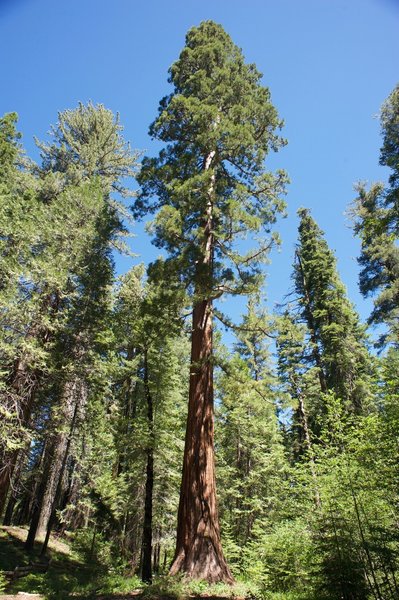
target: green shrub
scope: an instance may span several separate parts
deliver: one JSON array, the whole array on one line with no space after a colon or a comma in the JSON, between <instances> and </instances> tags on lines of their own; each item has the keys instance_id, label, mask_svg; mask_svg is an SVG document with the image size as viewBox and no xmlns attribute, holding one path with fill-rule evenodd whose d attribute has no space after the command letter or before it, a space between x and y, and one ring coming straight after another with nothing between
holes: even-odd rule
<instances>
[{"instance_id":1,"label":"green shrub","mask_svg":"<svg viewBox=\"0 0 399 600\"><path fill-rule=\"evenodd\" d=\"M283 599L288 592L298 594L307 593L310 599L309 591L312 587L311 582L313 542L308 526L304 521L299 519L285 521L278 524L271 530L265 532L260 530L259 535L244 549L243 558L243 570L248 581L252 581L260 587L262 597L279 598L279 596L272 596L272 592L282 594Z\"/></svg>"},{"instance_id":2,"label":"green shrub","mask_svg":"<svg viewBox=\"0 0 399 600\"><path fill-rule=\"evenodd\" d=\"M5 590L7 583L7 581L3 572L1 570L0 572L0 593L3 593Z\"/></svg>"}]
</instances>

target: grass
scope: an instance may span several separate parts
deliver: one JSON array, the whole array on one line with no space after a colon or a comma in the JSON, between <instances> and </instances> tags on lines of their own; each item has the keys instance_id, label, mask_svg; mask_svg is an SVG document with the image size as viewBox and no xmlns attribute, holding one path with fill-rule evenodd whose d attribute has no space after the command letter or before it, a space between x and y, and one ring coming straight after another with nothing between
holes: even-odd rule
<instances>
[{"instance_id":1,"label":"grass","mask_svg":"<svg viewBox=\"0 0 399 600\"><path fill-rule=\"evenodd\" d=\"M244 600L250 598L254 598L258 596L258 591L246 584L241 582L237 582L233 585L228 585L221 583L213 584L209 584L205 581L198 580L188 581L181 577L175 577L165 576L163 577L157 577L152 584L145 587L142 593L143 600L154 600L167 598L171 600L186 600L194 598L203 598L215 600L224 600L229 599Z\"/></svg>"}]
</instances>

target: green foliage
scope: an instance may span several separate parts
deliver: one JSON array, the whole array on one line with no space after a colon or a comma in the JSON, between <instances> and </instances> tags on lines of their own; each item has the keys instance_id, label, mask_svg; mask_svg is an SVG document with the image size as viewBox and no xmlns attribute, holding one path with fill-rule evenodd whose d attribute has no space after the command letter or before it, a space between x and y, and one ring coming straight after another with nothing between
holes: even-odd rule
<instances>
[{"instance_id":1,"label":"green foliage","mask_svg":"<svg viewBox=\"0 0 399 600\"><path fill-rule=\"evenodd\" d=\"M41 169L29 164L30 172L17 169L17 136L11 119L4 139L10 149L1 153L3 157L13 157L14 178L9 178L12 183L0 205L2 225L0 248L0 272L5 274L0 288L1 320L0 354L3 364L0 386L2 392L1 413L8 431L3 449L3 464L12 465L16 451L26 448L32 437L29 423L33 410L40 407L37 396L47 384L47 396L61 395L67 381L88 378L87 372L93 365L93 357L105 348L98 343L107 313L113 266L109 250L124 231L116 206L109 196L113 183L117 186L120 178L131 174L136 159L119 135L121 127L110 111L90 105L59 114L59 126L54 131L55 143L42 146L43 165ZM79 177L75 176L83 164L87 167ZM106 138L108 145L98 145Z\"/></svg>"},{"instance_id":2,"label":"green foliage","mask_svg":"<svg viewBox=\"0 0 399 600\"><path fill-rule=\"evenodd\" d=\"M175 577L167 576L156 578L153 584L144 587L142 597L145 599L172 598L179 600L184 600L191 597L236 598L260 597L256 586L252 586L242 582L237 582L232 585L227 585L222 583L212 584L202 580L188 580L181 577Z\"/></svg>"},{"instance_id":3,"label":"green foliage","mask_svg":"<svg viewBox=\"0 0 399 600\"><path fill-rule=\"evenodd\" d=\"M372 363L367 350L365 334L354 308L347 298L346 291L336 271L336 260L324 239L323 234L306 209L300 209L299 240L294 274L295 288L298 298L302 318L309 330L309 340L312 345L311 359L319 370L322 392L332 390L346 405L349 410L359 411L366 409L372 371Z\"/></svg>"},{"instance_id":4,"label":"green foliage","mask_svg":"<svg viewBox=\"0 0 399 600\"><path fill-rule=\"evenodd\" d=\"M224 549L234 575L258 585L262 585L264 543L259 537L261 531L269 530L275 523L281 507L282 480L287 474L287 465L276 415L276 405L275 380L271 371L267 336L271 332L270 320L257 303L255 298L251 298L241 324L235 329L238 339L234 355L227 357L220 355L221 372L217 380L219 404L216 414L217 459L218 463L217 480L219 492Z\"/></svg>"},{"instance_id":5,"label":"green foliage","mask_svg":"<svg viewBox=\"0 0 399 600\"><path fill-rule=\"evenodd\" d=\"M381 116L381 124L383 139L379 163L390 168L389 185L385 187L382 183L373 184L368 190L364 184L357 185L358 195L352 208L353 226L354 231L361 241L361 253L358 260L361 267L359 280L360 289L364 296L374 295L374 308L368 322L375 324L385 323L387 331L380 335L379 344L383 345L387 342L398 343L398 307L399 289L398 279L399 251L397 245L397 236L399 217L398 209L399 203L399 142L398 133L399 111L399 86L396 86L382 107Z\"/></svg>"},{"instance_id":6,"label":"green foliage","mask_svg":"<svg viewBox=\"0 0 399 600\"><path fill-rule=\"evenodd\" d=\"M277 523L271 527L264 523L258 525L254 538L245 552L244 562L245 566L244 571L246 579L256 581L262 591L262 595L274 592L286 593L294 590L298 593L303 593L312 588L313 554L314 550L309 525L302 517Z\"/></svg>"},{"instance_id":7,"label":"green foliage","mask_svg":"<svg viewBox=\"0 0 399 600\"><path fill-rule=\"evenodd\" d=\"M57 125L51 128L52 143L37 142L38 146L41 151L42 165L39 171L41 178L50 173L55 173L59 176L53 179L53 183L58 182L64 187L75 186L97 178L100 182L105 193L109 193L113 189L123 195L130 195L128 190L121 181L135 175L138 154L133 152L122 136L123 128L120 123L119 115L115 115L101 104L95 106L90 102L86 105L80 103L76 109L59 112Z\"/></svg>"},{"instance_id":8,"label":"green foliage","mask_svg":"<svg viewBox=\"0 0 399 600\"><path fill-rule=\"evenodd\" d=\"M287 177L281 172L274 176L265 171L263 164L267 151L279 149L283 142L275 132L282 125L271 102L269 90L259 84L261 76L253 64L245 64L242 54L221 27L211 21L206 21L188 31L185 48L170 69L170 82L174 87L172 94L161 100L158 119L150 126L150 135L166 143L158 158L144 158L139 178L142 189L132 209L136 217L158 211L152 226L156 245L166 249L180 275L189 286L196 280L200 296L219 296L223 293L246 293L258 284L261 263L271 244L270 238L263 239L255 250L242 253L234 246L236 240L251 234L269 233L278 213L284 209L280 198ZM205 226L207 215L211 219L213 264L211 274L203 263L207 236L211 233Z\"/></svg>"},{"instance_id":9,"label":"green foliage","mask_svg":"<svg viewBox=\"0 0 399 600\"><path fill-rule=\"evenodd\" d=\"M0 593L2 593L5 591L7 583L7 581L2 571L0 571Z\"/></svg>"}]
</instances>

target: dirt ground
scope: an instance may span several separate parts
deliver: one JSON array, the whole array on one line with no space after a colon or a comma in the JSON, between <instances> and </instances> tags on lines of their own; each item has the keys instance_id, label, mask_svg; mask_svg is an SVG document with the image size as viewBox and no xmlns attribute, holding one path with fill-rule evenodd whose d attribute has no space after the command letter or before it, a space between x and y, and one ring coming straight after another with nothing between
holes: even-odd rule
<instances>
[{"instance_id":1,"label":"dirt ground","mask_svg":"<svg viewBox=\"0 0 399 600\"><path fill-rule=\"evenodd\" d=\"M26 528L24 528L13 526L1 526L0 529L5 531L21 541L25 542L27 536L27 532ZM49 548L54 550L65 554L70 555L71 551L68 545L52 535L49 544ZM38 543L43 543L44 539L44 536L38 536L36 539ZM0 600L4 600L2 596L0 596Z\"/></svg>"},{"instance_id":2,"label":"dirt ground","mask_svg":"<svg viewBox=\"0 0 399 600\"><path fill-rule=\"evenodd\" d=\"M37 594L32 594L20 592L16 595L0 595L0 600L43 600L43 596L41 596Z\"/></svg>"}]
</instances>

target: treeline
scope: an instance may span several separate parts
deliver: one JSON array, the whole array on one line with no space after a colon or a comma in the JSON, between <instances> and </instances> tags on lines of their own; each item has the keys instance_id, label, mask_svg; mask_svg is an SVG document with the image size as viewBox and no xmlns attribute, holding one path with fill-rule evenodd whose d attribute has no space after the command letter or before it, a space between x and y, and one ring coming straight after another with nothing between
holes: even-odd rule
<instances>
[{"instance_id":1,"label":"treeline","mask_svg":"<svg viewBox=\"0 0 399 600\"><path fill-rule=\"evenodd\" d=\"M245 580L253 592L266 598L376 600L399 599L399 494L398 490L399 388L398 312L399 308L399 86L388 97L381 114L383 144L380 162L391 170L388 185L360 186L351 210L354 232L361 239L360 290L376 299L369 324L379 324L381 354L376 354L339 277L335 257L309 211L301 208L290 295L275 315L268 314L262 296L263 262L279 237L272 229L283 208L285 174L265 171L264 156L286 142L277 135L281 123L255 66L245 64L242 54L219 25L207 21L189 31L183 51L169 71L174 93L161 101L159 114L149 133L165 144L157 158L141 158L124 140L119 118L101 105L88 104L60 113L49 142L39 144L41 160L36 164L22 152L15 113L0 118L0 394L0 510L4 525L27 526L26 551L40 538L44 555L51 531L71 538L91 560L150 581L155 574L178 573L211 581ZM167 257L115 277L114 252L126 252L131 208L136 219L156 211L150 228ZM243 294L249 299L241 323L233 323L220 309L220 297ZM235 346L228 352L219 333L212 334L212 319L235 332ZM213 467L213 388L218 501L216 507ZM140 183L139 191L133 193L132 177ZM247 234L255 249L239 240Z\"/></svg>"}]
</instances>

